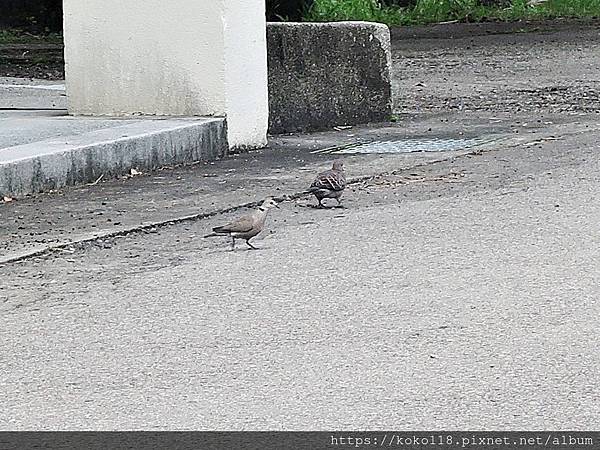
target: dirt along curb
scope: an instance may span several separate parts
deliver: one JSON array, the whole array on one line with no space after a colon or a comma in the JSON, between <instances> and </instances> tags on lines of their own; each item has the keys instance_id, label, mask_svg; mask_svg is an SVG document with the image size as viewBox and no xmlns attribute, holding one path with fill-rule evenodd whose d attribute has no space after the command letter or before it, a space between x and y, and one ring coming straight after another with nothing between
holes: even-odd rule
<instances>
[{"instance_id":1,"label":"dirt along curb","mask_svg":"<svg viewBox=\"0 0 600 450\"><path fill-rule=\"evenodd\" d=\"M588 28L597 28L600 24L600 18L578 19L567 18L563 19L539 20L522 20L511 22L496 22L464 23L452 22L418 26L391 26L391 36L393 41L417 39L440 39L447 40L489 35L540 32L571 32L575 26L577 29Z\"/></svg>"},{"instance_id":2,"label":"dirt along curb","mask_svg":"<svg viewBox=\"0 0 600 450\"><path fill-rule=\"evenodd\" d=\"M93 236L73 241L63 242L45 247L23 252L0 256L0 266L14 263L31 258L38 257L68 249L72 251L94 242L149 231L154 232L158 229L168 227L180 223L205 219L218 215L234 212L241 209L255 207L263 201L261 199L233 206L185 216L179 216L155 222L145 223L129 228L98 233ZM383 176L396 175L397 171L372 174L348 179L348 185L353 186ZM288 201L311 196L305 190L287 193L274 198L278 201ZM436 159L403 169L403 171L410 171L426 165L438 163L446 160L474 154L476 150L447 158Z\"/></svg>"},{"instance_id":3,"label":"dirt along curb","mask_svg":"<svg viewBox=\"0 0 600 450\"><path fill-rule=\"evenodd\" d=\"M63 45L56 43L33 42L31 43L22 43L0 44L0 77L8 77L29 78L53 80L60 80L64 79L64 68Z\"/></svg>"},{"instance_id":4,"label":"dirt along curb","mask_svg":"<svg viewBox=\"0 0 600 450\"><path fill-rule=\"evenodd\" d=\"M316 172L335 159L335 152L349 147L338 137L338 146L331 147L325 138L310 149L273 149L240 155L202 166L188 167L164 176L159 172L140 179L144 184L136 186L135 180L119 182L113 181L88 188L77 188L64 194L74 197L67 201L55 194L51 200L45 195L38 200L43 210L50 208L55 216L71 214L71 218L65 217L70 227L80 219L95 223L80 232L59 233L57 229L65 225L52 222L41 226L42 241L32 245L25 242L5 245L4 255L0 256L0 266L61 251L72 253L90 244L136 233L155 232L179 223L200 220L254 206L267 195L276 195L279 200L293 200L307 197L306 187ZM527 136L501 135L493 142L455 151L386 155L343 155L349 175L361 174L349 178L351 187L383 177L409 174L416 169L443 162L453 165L463 158L490 151L529 145L545 137L557 135L556 131L540 130ZM5 217L11 214L9 208L13 207L12 216L25 217L35 204L35 198L21 205L4 205ZM295 147L296 138L291 135L289 147ZM100 220L108 219L113 225L100 225ZM578 133L585 130L574 129L564 134ZM148 207L154 208L155 212L148 214ZM163 198L157 198L158 191L163 194ZM124 198L113 198L122 194ZM88 212L88 218L82 217Z\"/></svg>"}]
</instances>

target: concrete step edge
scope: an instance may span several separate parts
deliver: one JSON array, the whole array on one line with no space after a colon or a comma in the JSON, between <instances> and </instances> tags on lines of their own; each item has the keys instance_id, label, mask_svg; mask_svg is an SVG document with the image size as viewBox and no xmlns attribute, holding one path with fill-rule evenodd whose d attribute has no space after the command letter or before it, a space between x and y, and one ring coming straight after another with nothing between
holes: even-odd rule
<instances>
[{"instance_id":1,"label":"concrete step edge","mask_svg":"<svg viewBox=\"0 0 600 450\"><path fill-rule=\"evenodd\" d=\"M226 122L224 118L205 118L198 119L141 120L135 123L94 131L80 135L46 140L0 150L0 196L16 197L57 189L62 187L95 182L100 177L107 179L130 174L131 170L150 171L162 167L214 159L226 155L228 150Z\"/></svg>"}]
</instances>

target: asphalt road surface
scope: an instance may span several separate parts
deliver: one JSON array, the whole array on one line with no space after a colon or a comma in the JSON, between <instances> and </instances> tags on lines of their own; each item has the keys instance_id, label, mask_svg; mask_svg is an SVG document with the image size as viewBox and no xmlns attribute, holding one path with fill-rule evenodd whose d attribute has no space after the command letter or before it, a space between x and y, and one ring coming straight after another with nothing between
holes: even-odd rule
<instances>
[{"instance_id":1,"label":"asphalt road surface","mask_svg":"<svg viewBox=\"0 0 600 450\"><path fill-rule=\"evenodd\" d=\"M230 252L228 239L201 239L211 227L233 218L240 210L104 238L0 265L0 374L0 429L210 429L237 430L284 429L596 429L600 419L600 336L598 332L600 269L600 178L598 114L571 101L575 109L506 112L504 102L499 111L431 110L411 125L439 122L449 131L483 119L515 137L485 151L419 162L390 172L392 155L381 159L381 176L355 183L345 192L344 208L316 209L310 197L285 202L269 218L269 230L254 242L261 250ZM1 206L4 218L18 210L20 227L28 229L27 218L41 211L52 221L52 211L43 204L58 205L85 196L76 190L52 198L42 197ZM291 171L264 173L273 187L309 176L299 165ZM118 184L86 188L91 197L95 189L113 190L129 200L135 197L135 179ZM358 177L361 160L372 169L378 160L348 156L352 175ZM533 121L541 134L519 141ZM599 52L582 43L590 65ZM230 202L227 183L216 194ZM177 210L178 197L166 216ZM163 194L175 191L165 184Z\"/></svg>"},{"instance_id":2,"label":"asphalt road surface","mask_svg":"<svg viewBox=\"0 0 600 450\"><path fill-rule=\"evenodd\" d=\"M552 149L531 151L520 161L507 150L470 158L459 166L447 162L431 165L416 175L382 177L349 190L344 209L317 210L309 198L286 203L270 217L271 233L255 243L261 250L229 252L227 239L208 241L200 238L210 227L231 217L220 216L91 244L84 249L15 263L3 271L5 290L0 356L3 369L1 422L4 428L134 429L352 429L361 428L592 429L599 420L598 286L600 281L600 207L596 199L600 183L599 167L592 152L573 149L582 142L579 136L569 144L576 157L564 156L547 165L538 156L552 157ZM526 168L514 175L513 167Z\"/></svg>"}]
</instances>

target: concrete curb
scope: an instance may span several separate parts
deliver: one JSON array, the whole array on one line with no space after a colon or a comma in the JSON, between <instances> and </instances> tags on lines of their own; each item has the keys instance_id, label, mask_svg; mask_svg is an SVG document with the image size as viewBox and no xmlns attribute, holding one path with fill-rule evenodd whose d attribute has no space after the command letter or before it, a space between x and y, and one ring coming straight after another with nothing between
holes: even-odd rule
<instances>
[{"instance_id":1,"label":"concrete curb","mask_svg":"<svg viewBox=\"0 0 600 450\"><path fill-rule=\"evenodd\" d=\"M142 171L147 171L166 166L214 159L226 155L228 150L226 121L222 118L199 118L193 119L147 120L72 136L41 141L29 144L5 148L0 151L0 196L18 197L78 184L91 183L101 178L108 179L129 174L132 168Z\"/></svg>"},{"instance_id":2,"label":"concrete curb","mask_svg":"<svg viewBox=\"0 0 600 450\"><path fill-rule=\"evenodd\" d=\"M218 215L237 211L244 208L253 208L258 206L263 201L261 200L243 203L227 208L216 209L206 212L202 212L197 214L175 217L165 220L150 222L128 228L96 234L94 236L74 241L62 242L57 244L22 252L0 256L0 267L7 264L19 262L31 258L40 257L53 252L59 252L68 248L80 248L85 245L91 243L101 240L114 238L166 227L180 223L205 219ZM274 197L277 202L289 201L313 195L305 191L299 191ZM347 184L350 186L374 179L378 177L388 175L392 173L383 172L349 179ZM444 158L430 161L423 164L418 164L405 170L412 170L419 167L444 161Z\"/></svg>"}]
</instances>

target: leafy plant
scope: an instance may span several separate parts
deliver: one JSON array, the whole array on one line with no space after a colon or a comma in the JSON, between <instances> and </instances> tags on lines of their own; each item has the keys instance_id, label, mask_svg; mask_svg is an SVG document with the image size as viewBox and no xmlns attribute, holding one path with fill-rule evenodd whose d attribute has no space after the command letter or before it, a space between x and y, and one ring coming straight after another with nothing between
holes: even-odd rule
<instances>
[{"instance_id":1,"label":"leafy plant","mask_svg":"<svg viewBox=\"0 0 600 450\"><path fill-rule=\"evenodd\" d=\"M502 1L497 4L483 4L478 0L414 0L414 3L404 7L392 5L410 3L411 0L316 0L305 16L305 20L312 21L325 21L358 20L383 22L392 25L414 25L452 21L473 22L489 20L497 20L510 21L526 19L567 17L581 18L586 17L600 17L600 0L550 0L534 5L530 5L527 0L512 0L508 5Z\"/></svg>"}]
</instances>

